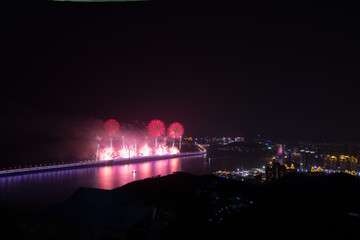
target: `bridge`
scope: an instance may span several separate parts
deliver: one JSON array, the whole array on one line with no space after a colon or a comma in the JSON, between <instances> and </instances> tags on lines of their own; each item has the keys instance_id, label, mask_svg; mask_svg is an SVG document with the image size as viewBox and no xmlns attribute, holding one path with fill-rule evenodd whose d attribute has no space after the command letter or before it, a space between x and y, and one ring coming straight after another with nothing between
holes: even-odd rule
<instances>
[{"instance_id":1,"label":"bridge","mask_svg":"<svg viewBox=\"0 0 360 240\"><path fill-rule=\"evenodd\" d=\"M146 156L139 156L128 158L122 158L107 160L86 160L74 163L59 164L47 165L41 165L33 167L16 168L12 169L0 170L0 176L11 175L23 174L28 173L46 171L53 171L65 169L91 167L98 166L113 165L120 164L137 163L141 162L158 160L170 158L187 157L185 156L203 155L207 153L206 148L202 145L196 144L200 151L198 152L181 153L175 154L156 155Z\"/></svg>"}]
</instances>

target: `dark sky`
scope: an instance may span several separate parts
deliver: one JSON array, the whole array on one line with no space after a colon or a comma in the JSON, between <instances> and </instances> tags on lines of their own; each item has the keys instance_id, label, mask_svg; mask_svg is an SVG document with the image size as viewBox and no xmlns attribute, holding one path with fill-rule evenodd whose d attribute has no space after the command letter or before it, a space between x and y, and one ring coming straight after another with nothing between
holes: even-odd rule
<instances>
[{"instance_id":1,"label":"dark sky","mask_svg":"<svg viewBox=\"0 0 360 240\"><path fill-rule=\"evenodd\" d=\"M1 101L6 127L12 129L17 128L16 134L31 129L43 128L31 125L37 117L46 129L50 129L54 118L64 121L71 119L103 120L114 118L122 122L148 122L156 117L168 124L175 121L183 122L186 136L240 136L254 137L258 133L273 139L347 142L360 140L359 89L357 83L360 75L359 70L359 16L354 5L314 5L267 1L263 2L253 1L238 3L223 1L216 3L191 4L185 1L152 1L148 2L104 4L32 2L5 5L1 22L3 46L2 85ZM15 134L11 129L6 134Z\"/></svg>"}]
</instances>

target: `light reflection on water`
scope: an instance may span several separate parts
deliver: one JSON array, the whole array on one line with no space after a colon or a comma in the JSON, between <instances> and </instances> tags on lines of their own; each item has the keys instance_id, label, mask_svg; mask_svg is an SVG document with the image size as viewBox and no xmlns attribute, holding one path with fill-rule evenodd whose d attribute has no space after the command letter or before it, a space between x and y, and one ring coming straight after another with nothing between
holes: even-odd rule
<instances>
[{"instance_id":1,"label":"light reflection on water","mask_svg":"<svg viewBox=\"0 0 360 240\"><path fill-rule=\"evenodd\" d=\"M29 174L0 177L0 203L7 204L26 204L34 208L48 206L65 199L75 191L78 187L88 187L106 189L113 189L133 181L147 178L158 175L167 175L177 171L182 171L180 162L188 162L188 167L185 171L195 174L202 174L207 172L202 169L192 169L193 162L204 162L203 156L191 156L193 157L176 158L152 161L140 163L119 165L73 169L45 172L33 173Z\"/></svg>"},{"instance_id":2,"label":"light reflection on water","mask_svg":"<svg viewBox=\"0 0 360 240\"><path fill-rule=\"evenodd\" d=\"M209 158L205 156L200 155L193 156L152 161L131 164L73 169L27 174L14 176L0 177L0 204L20 204L25 205L31 208L42 208L64 200L80 187L86 187L108 189L113 189L133 181L147 178L159 175L167 175L177 171L182 171L198 175L211 173L216 170L223 169L233 170L244 167L260 167L262 160L256 158L252 159L244 158L245 159L223 157L215 158ZM134 169L137 173L132 173Z\"/></svg>"}]
</instances>

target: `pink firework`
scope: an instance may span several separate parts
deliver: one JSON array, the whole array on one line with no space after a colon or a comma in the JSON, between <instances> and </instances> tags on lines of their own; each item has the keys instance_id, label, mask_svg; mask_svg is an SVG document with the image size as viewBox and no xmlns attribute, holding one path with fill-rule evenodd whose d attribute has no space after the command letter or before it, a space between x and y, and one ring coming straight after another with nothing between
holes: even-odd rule
<instances>
[{"instance_id":1,"label":"pink firework","mask_svg":"<svg viewBox=\"0 0 360 240\"><path fill-rule=\"evenodd\" d=\"M179 122L175 122L171 124L168 129L168 135L171 137L175 139L180 138L184 133L184 129L182 125L183 124L177 123Z\"/></svg>"},{"instance_id":2,"label":"pink firework","mask_svg":"<svg viewBox=\"0 0 360 240\"><path fill-rule=\"evenodd\" d=\"M102 149L100 153L100 160L110 160L114 159L115 155L115 153L113 149L113 148L108 147L103 149Z\"/></svg>"},{"instance_id":3,"label":"pink firework","mask_svg":"<svg viewBox=\"0 0 360 240\"><path fill-rule=\"evenodd\" d=\"M135 147L132 145L126 145L117 153L121 156L119 157L125 158L129 158L136 157L137 155L137 153Z\"/></svg>"},{"instance_id":4,"label":"pink firework","mask_svg":"<svg viewBox=\"0 0 360 240\"><path fill-rule=\"evenodd\" d=\"M152 154L152 150L146 143L144 146L140 148L139 153L139 155L144 156L150 156Z\"/></svg>"},{"instance_id":5,"label":"pink firework","mask_svg":"<svg viewBox=\"0 0 360 240\"><path fill-rule=\"evenodd\" d=\"M176 154L180 153L179 149L178 148L173 146L173 147L170 148L169 151L170 154Z\"/></svg>"},{"instance_id":6,"label":"pink firework","mask_svg":"<svg viewBox=\"0 0 360 240\"><path fill-rule=\"evenodd\" d=\"M151 121L148 126L148 130L151 135L155 137L158 137L164 134L165 132L165 125L161 120L155 119Z\"/></svg>"},{"instance_id":7,"label":"pink firework","mask_svg":"<svg viewBox=\"0 0 360 240\"><path fill-rule=\"evenodd\" d=\"M106 121L104 125L105 130L110 134L108 135L112 135L119 131L120 127L120 125L117 120L113 119L110 119Z\"/></svg>"},{"instance_id":8,"label":"pink firework","mask_svg":"<svg viewBox=\"0 0 360 240\"><path fill-rule=\"evenodd\" d=\"M168 148L169 147L163 146L159 146L155 151L155 155L164 155L169 153Z\"/></svg>"}]
</instances>

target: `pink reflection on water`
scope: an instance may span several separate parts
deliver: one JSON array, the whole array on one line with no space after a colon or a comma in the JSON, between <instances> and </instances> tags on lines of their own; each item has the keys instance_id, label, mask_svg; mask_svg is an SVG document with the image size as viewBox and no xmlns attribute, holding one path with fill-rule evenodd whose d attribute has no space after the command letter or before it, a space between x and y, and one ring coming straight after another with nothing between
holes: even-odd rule
<instances>
[{"instance_id":1,"label":"pink reflection on water","mask_svg":"<svg viewBox=\"0 0 360 240\"><path fill-rule=\"evenodd\" d=\"M112 189L116 188L133 181L147 178L152 177L158 175L167 175L180 170L179 167L179 158L172 158L174 159L169 159L147 162L121 165L98 167L98 175L97 184L99 188L106 189Z\"/></svg>"},{"instance_id":2,"label":"pink reflection on water","mask_svg":"<svg viewBox=\"0 0 360 240\"><path fill-rule=\"evenodd\" d=\"M141 174L143 176L150 176L153 174L151 173L152 167L150 162L145 162L141 164L139 164L139 168L137 169L139 169L137 175Z\"/></svg>"},{"instance_id":3,"label":"pink reflection on water","mask_svg":"<svg viewBox=\"0 0 360 240\"><path fill-rule=\"evenodd\" d=\"M99 175L98 184L99 182L99 187L103 189L112 189L113 184L114 168L111 166L106 166L98 169L100 170L98 171Z\"/></svg>"},{"instance_id":4,"label":"pink reflection on water","mask_svg":"<svg viewBox=\"0 0 360 240\"><path fill-rule=\"evenodd\" d=\"M170 172L172 173L177 171L181 171L181 169L179 169L179 158L174 158L169 160L170 162L169 167L170 165Z\"/></svg>"},{"instance_id":5,"label":"pink reflection on water","mask_svg":"<svg viewBox=\"0 0 360 240\"><path fill-rule=\"evenodd\" d=\"M159 161L152 162L154 167L154 171L156 172L156 175L166 175L167 169L165 168L166 166L166 162L169 160L157 160Z\"/></svg>"},{"instance_id":6,"label":"pink reflection on water","mask_svg":"<svg viewBox=\"0 0 360 240\"><path fill-rule=\"evenodd\" d=\"M68 197L80 187L87 187L107 189L113 189L124 185L135 180L139 180L159 175L167 175L177 171L184 171L197 174L202 173L204 164L203 157L194 156L189 158L175 158L144 162L110 166L93 167L78 169L66 169L58 171L48 172L31 173L22 175L10 176L4 176L0 177L0 203L25 204L35 207L46 207L64 200Z\"/></svg>"}]
</instances>

